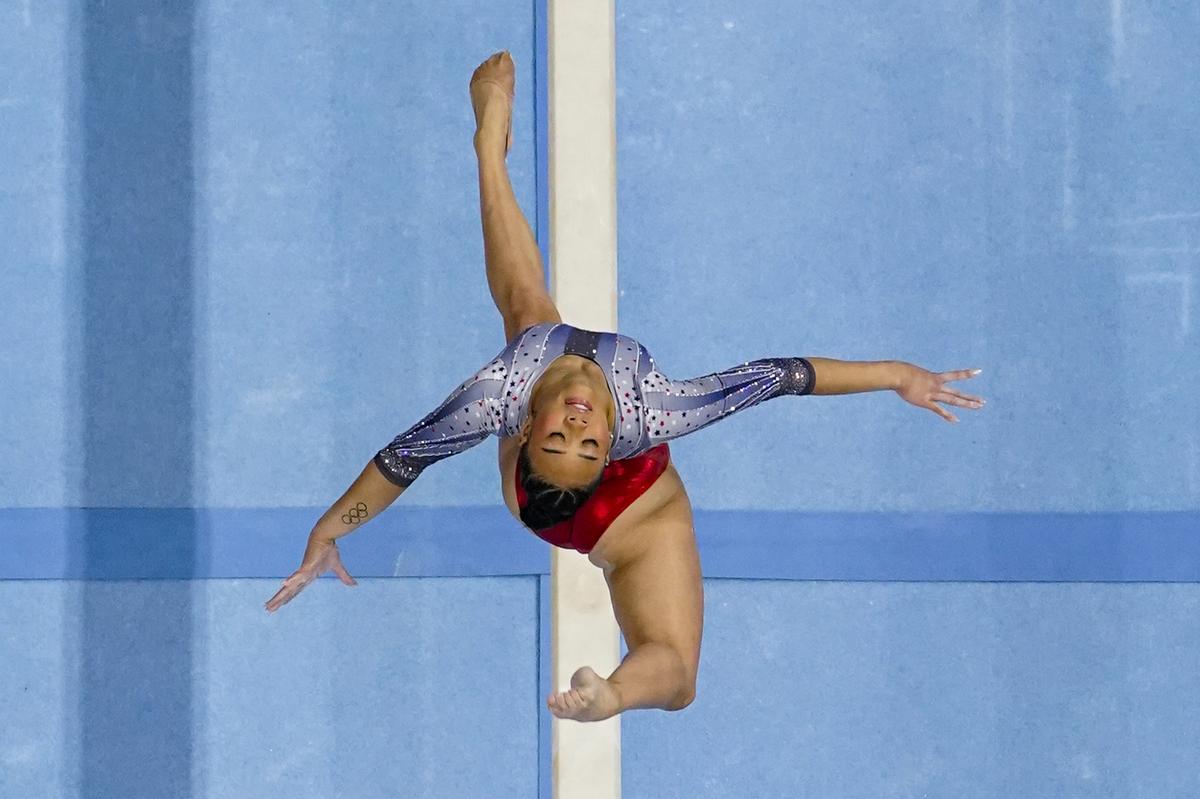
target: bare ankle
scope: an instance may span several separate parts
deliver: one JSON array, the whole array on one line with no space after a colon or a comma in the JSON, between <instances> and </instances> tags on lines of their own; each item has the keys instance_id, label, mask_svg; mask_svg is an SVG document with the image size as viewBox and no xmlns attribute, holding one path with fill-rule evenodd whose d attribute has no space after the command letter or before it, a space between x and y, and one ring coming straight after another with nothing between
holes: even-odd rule
<instances>
[{"instance_id":1,"label":"bare ankle","mask_svg":"<svg viewBox=\"0 0 1200 799\"><path fill-rule=\"evenodd\" d=\"M494 133L477 130L473 138L473 145L478 159L482 162L494 159L502 162L506 160L505 141L503 133L498 137Z\"/></svg>"},{"instance_id":2,"label":"bare ankle","mask_svg":"<svg viewBox=\"0 0 1200 799\"><path fill-rule=\"evenodd\" d=\"M616 714L622 713L630 709L622 692L620 684L610 678L605 680L611 688L616 699L617 709Z\"/></svg>"}]
</instances>

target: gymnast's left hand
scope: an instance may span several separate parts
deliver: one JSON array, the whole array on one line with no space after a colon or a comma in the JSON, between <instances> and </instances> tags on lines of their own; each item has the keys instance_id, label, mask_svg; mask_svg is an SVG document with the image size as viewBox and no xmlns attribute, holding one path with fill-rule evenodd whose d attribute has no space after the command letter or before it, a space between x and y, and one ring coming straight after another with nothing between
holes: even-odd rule
<instances>
[{"instance_id":1,"label":"gymnast's left hand","mask_svg":"<svg viewBox=\"0 0 1200 799\"><path fill-rule=\"evenodd\" d=\"M935 412L951 423L957 423L959 419L935 403L940 402L972 409L981 409L987 401L980 397L963 393L947 385L948 381L967 379L976 376L981 370L964 369L939 373L933 373L913 364L901 363L902 374L898 385L894 390L909 403Z\"/></svg>"},{"instance_id":2,"label":"gymnast's left hand","mask_svg":"<svg viewBox=\"0 0 1200 799\"><path fill-rule=\"evenodd\" d=\"M357 581L348 573L341 562L335 541L316 537L310 536L301 567L284 581L282 587L265 605L267 612L273 612L289 601L320 575L332 570L346 586L357 586Z\"/></svg>"}]
</instances>

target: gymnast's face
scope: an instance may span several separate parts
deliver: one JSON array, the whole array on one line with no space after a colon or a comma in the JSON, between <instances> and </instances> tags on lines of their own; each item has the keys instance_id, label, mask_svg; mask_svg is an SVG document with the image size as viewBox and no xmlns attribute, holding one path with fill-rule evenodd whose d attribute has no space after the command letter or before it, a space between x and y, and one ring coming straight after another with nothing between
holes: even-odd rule
<instances>
[{"instance_id":1,"label":"gymnast's face","mask_svg":"<svg viewBox=\"0 0 1200 799\"><path fill-rule=\"evenodd\" d=\"M529 459L537 473L547 480L562 487L577 488L591 483L604 468L610 448L615 410L612 406L612 399L601 377L599 388L589 376L577 373L564 376L545 385L536 386L523 438L528 444L527 451Z\"/></svg>"}]
</instances>

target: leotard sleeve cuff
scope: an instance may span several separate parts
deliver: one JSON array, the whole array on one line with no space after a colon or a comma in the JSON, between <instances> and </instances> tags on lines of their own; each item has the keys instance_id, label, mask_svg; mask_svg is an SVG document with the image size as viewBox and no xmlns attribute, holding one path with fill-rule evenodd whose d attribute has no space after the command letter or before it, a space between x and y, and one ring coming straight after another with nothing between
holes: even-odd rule
<instances>
[{"instance_id":1,"label":"leotard sleeve cuff","mask_svg":"<svg viewBox=\"0 0 1200 799\"><path fill-rule=\"evenodd\" d=\"M802 357L779 359L784 372L782 389L783 393L795 395L810 395L815 388L816 374L811 362Z\"/></svg>"},{"instance_id":2,"label":"leotard sleeve cuff","mask_svg":"<svg viewBox=\"0 0 1200 799\"><path fill-rule=\"evenodd\" d=\"M389 448L384 448L374 456L373 461L382 474L391 482L401 488L407 488L415 481L425 466L397 456Z\"/></svg>"}]
</instances>

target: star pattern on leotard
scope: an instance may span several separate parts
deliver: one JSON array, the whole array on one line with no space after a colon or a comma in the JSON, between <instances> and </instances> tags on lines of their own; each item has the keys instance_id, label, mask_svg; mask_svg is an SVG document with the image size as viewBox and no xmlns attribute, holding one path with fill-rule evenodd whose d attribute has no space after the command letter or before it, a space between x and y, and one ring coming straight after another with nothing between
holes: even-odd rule
<instances>
[{"instance_id":1,"label":"star pattern on leotard","mask_svg":"<svg viewBox=\"0 0 1200 799\"><path fill-rule=\"evenodd\" d=\"M670 378L658 370L651 354L636 340L618 333L589 331L560 323L542 323L524 329L489 363L461 385L435 409L377 453L375 461L387 477L399 485L409 485L428 465L476 445L492 434L507 437L518 435L527 418L534 386L556 359L567 353L589 357L601 367L614 403L615 421L609 459L631 458L666 440L689 434L733 413L777 396L810 394L815 376L810 363L802 357L761 358L701 377L679 380Z\"/></svg>"}]
</instances>

